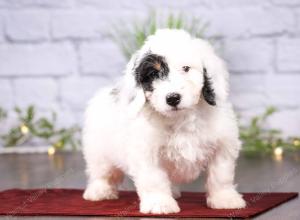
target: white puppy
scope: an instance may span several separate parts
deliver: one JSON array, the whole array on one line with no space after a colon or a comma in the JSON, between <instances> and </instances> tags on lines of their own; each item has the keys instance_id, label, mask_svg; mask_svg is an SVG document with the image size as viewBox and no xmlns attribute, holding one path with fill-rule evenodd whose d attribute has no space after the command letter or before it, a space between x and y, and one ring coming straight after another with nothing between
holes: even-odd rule
<instances>
[{"instance_id":1,"label":"white puppy","mask_svg":"<svg viewBox=\"0 0 300 220\"><path fill-rule=\"evenodd\" d=\"M83 134L84 156L87 164L88 184L83 196L87 200L94 201L108 199L116 199L118 195L117 188L123 177L124 173L130 176L134 181L140 201L140 211L144 213L151 213L158 214L179 212L180 210L175 199L181 195L177 184L189 182L196 179L202 170L207 170L207 205L215 209L240 208L245 207L245 202L240 194L235 190L234 179L235 164L240 148L240 144L236 119L231 104L227 102L228 88L228 73L222 60L217 56L209 43L203 40L191 37L188 33L182 30L175 30L163 29L148 38L143 47L133 55L127 66L125 74L119 84L113 87L102 90L91 100L87 109Z\"/></svg>"}]
</instances>

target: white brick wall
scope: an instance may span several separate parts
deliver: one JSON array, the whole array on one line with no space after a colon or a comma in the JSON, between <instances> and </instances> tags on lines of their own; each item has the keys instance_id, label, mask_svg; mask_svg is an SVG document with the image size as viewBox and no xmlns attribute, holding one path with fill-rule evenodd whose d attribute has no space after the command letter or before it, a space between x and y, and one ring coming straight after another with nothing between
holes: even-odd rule
<instances>
[{"instance_id":1,"label":"white brick wall","mask_svg":"<svg viewBox=\"0 0 300 220\"><path fill-rule=\"evenodd\" d=\"M278 71L283 72L299 72L300 70L300 38L292 39L294 38L291 38L287 39L282 39L278 40L278 47L276 59Z\"/></svg>"},{"instance_id":2,"label":"white brick wall","mask_svg":"<svg viewBox=\"0 0 300 220\"><path fill-rule=\"evenodd\" d=\"M47 78L31 78L27 77L29 78L15 79L13 83L15 92L15 104L21 108L25 108L32 103L35 103L36 107L42 110L52 109L57 107L57 103L58 91L57 85L55 79Z\"/></svg>"},{"instance_id":3,"label":"white brick wall","mask_svg":"<svg viewBox=\"0 0 300 220\"><path fill-rule=\"evenodd\" d=\"M106 79L102 77L73 77L68 79L67 79L60 82L61 98L62 103L64 108L76 111L82 111L85 107L87 103L87 102L98 89L108 84L109 83L108 79Z\"/></svg>"},{"instance_id":4,"label":"white brick wall","mask_svg":"<svg viewBox=\"0 0 300 220\"><path fill-rule=\"evenodd\" d=\"M4 19L2 15L0 13L0 44L2 41L3 43L5 38L4 35Z\"/></svg>"},{"instance_id":5,"label":"white brick wall","mask_svg":"<svg viewBox=\"0 0 300 220\"><path fill-rule=\"evenodd\" d=\"M1 79L0 82L0 99L1 107L11 109L13 107L14 101L14 97L13 93L12 84L11 80Z\"/></svg>"},{"instance_id":6,"label":"white brick wall","mask_svg":"<svg viewBox=\"0 0 300 220\"><path fill-rule=\"evenodd\" d=\"M6 14L5 18L6 34L7 38L11 41L41 41L49 39L49 25L50 19L49 15L47 11L33 10L25 10L20 12L18 11L10 11Z\"/></svg>"},{"instance_id":7,"label":"white brick wall","mask_svg":"<svg viewBox=\"0 0 300 220\"><path fill-rule=\"evenodd\" d=\"M30 44L4 44L0 45L0 76L16 76L25 77L29 75L41 76L54 75L63 75L70 74L74 72L76 67L75 51L72 45L68 43L46 44Z\"/></svg>"},{"instance_id":8,"label":"white brick wall","mask_svg":"<svg viewBox=\"0 0 300 220\"><path fill-rule=\"evenodd\" d=\"M99 43L83 43L80 47L79 53L80 55L79 64L81 68L81 72L84 74L98 74L110 77L120 76L126 64L125 58L120 54L119 49L116 44L110 41L107 41Z\"/></svg>"},{"instance_id":9,"label":"white brick wall","mask_svg":"<svg viewBox=\"0 0 300 220\"><path fill-rule=\"evenodd\" d=\"M243 40L235 40L225 41L224 56L228 64L228 68L233 72L240 73L256 72L257 73L265 73L269 69L272 64L272 60L273 54L272 56L273 49L271 40L267 39L247 39Z\"/></svg>"},{"instance_id":10,"label":"white brick wall","mask_svg":"<svg viewBox=\"0 0 300 220\"><path fill-rule=\"evenodd\" d=\"M121 20L128 23L136 19L142 19L148 12L149 8L154 8L164 12L170 11L183 13L188 17L194 16L199 17L210 24L207 35L219 39L218 43L221 47L220 53L225 59L231 72L231 98L236 108L242 115L249 116L259 113L268 105L276 105L280 110L270 121L271 126L282 127L287 134L300 134L300 51L300 0L179 0L169 1L157 0L149 1L143 0L111 1L85 0L0 0L0 106L10 110L16 105L23 107L31 103L37 106L41 112L48 113L50 108L58 112L59 124L65 124L80 123L80 116L88 99L97 89L107 84L120 75L126 63L117 46L109 38L110 27Z\"/></svg>"},{"instance_id":11,"label":"white brick wall","mask_svg":"<svg viewBox=\"0 0 300 220\"><path fill-rule=\"evenodd\" d=\"M298 11L296 13L296 29L295 30L297 31L295 31L298 36L300 35L300 9L298 9Z\"/></svg>"},{"instance_id":12,"label":"white brick wall","mask_svg":"<svg viewBox=\"0 0 300 220\"><path fill-rule=\"evenodd\" d=\"M65 39L71 38L80 39L97 38L99 39L103 30L103 21L100 13L96 10L87 10L75 9L77 10L72 10L64 11L66 10L61 10L57 12L53 12L51 15L51 29L53 38L58 39Z\"/></svg>"}]
</instances>

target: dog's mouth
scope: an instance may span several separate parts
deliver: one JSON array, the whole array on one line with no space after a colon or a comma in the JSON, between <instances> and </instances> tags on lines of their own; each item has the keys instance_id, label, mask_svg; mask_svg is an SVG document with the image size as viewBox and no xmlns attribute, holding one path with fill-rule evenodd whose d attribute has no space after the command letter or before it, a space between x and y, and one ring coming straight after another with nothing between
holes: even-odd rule
<instances>
[{"instance_id":1,"label":"dog's mouth","mask_svg":"<svg viewBox=\"0 0 300 220\"><path fill-rule=\"evenodd\" d=\"M170 111L174 112L179 111L185 110L183 109L185 108L173 107L172 108Z\"/></svg>"},{"instance_id":2,"label":"dog's mouth","mask_svg":"<svg viewBox=\"0 0 300 220\"><path fill-rule=\"evenodd\" d=\"M187 108L181 108L183 107L179 108L177 107L174 107L170 108L168 110L162 111L159 113L169 118L169 117L173 118L171 117L176 117L184 113L186 109Z\"/></svg>"},{"instance_id":3,"label":"dog's mouth","mask_svg":"<svg viewBox=\"0 0 300 220\"><path fill-rule=\"evenodd\" d=\"M179 107L174 107L170 108L166 113L168 114L166 115L173 116L180 114L182 112L184 112L185 108Z\"/></svg>"}]
</instances>

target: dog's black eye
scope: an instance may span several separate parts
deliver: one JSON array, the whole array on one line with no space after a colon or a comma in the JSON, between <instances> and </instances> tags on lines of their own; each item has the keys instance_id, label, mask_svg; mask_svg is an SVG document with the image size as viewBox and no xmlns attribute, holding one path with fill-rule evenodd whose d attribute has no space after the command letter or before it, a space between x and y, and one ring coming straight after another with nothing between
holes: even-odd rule
<instances>
[{"instance_id":1,"label":"dog's black eye","mask_svg":"<svg viewBox=\"0 0 300 220\"><path fill-rule=\"evenodd\" d=\"M151 70L150 72L149 70L148 76L153 79L160 77L159 76L159 72L156 70Z\"/></svg>"},{"instance_id":2,"label":"dog's black eye","mask_svg":"<svg viewBox=\"0 0 300 220\"><path fill-rule=\"evenodd\" d=\"M184 66L182 67L184 72L189 72L190 68L189 66Z\"/></svg>"}]
</instances>

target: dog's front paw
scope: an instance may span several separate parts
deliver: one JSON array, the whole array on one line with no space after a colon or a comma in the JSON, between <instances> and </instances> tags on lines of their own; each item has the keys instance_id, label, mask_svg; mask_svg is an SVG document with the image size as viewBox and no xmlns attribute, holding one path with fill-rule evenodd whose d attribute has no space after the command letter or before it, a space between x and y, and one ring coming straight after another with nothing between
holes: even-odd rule
<instances>
[{"instance_id":1,"label":"dog's front paw","mask_svg":"<svg viewBox=\"0 0 300 220\"><path fill-rule=\"evenodd\" d=\"M113 189L113 187L108 184L102 182L98 180L95 181L89 184L84 192L83 197L86 200L94 201L107 200L116 199L118 198L118 194L117 190Z\"/></svg>"},{"instance_id":2,"label":"dog's front paw","mask_svg":"<svg viewBox=\"0 0 300 220\"><path fill-rule=\"evenodd\" d=\"M231 189L230 190L226 190L220 191L211 195L207 198L207 205L212 208L217 209L232 209L243 208L246 206L246 202L245 201L242 197L243 196L236 191Z\"/></svg>"},{"instance_id":3,"label":"dog's front paw","mask_svg":"<svg viewBox=\"0 0 300 220\"><path fill-rule=\"evenodd\" d=\"M145 197L141 199L140 208L140 212L145 213L159 214L163 214L176 213L180 211L180 209L175 199L170 196L155 194L146 196Z\"/></svg>"}]
</instances>

